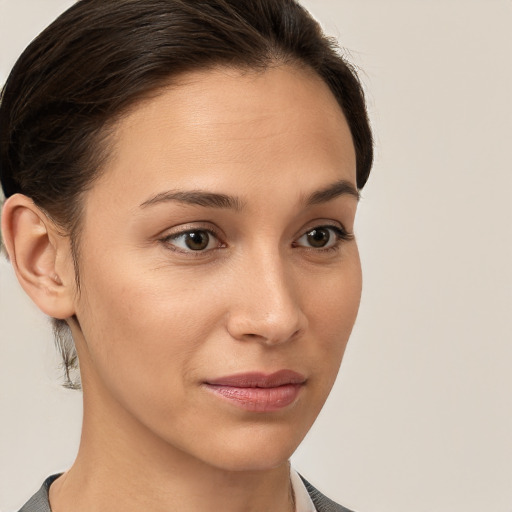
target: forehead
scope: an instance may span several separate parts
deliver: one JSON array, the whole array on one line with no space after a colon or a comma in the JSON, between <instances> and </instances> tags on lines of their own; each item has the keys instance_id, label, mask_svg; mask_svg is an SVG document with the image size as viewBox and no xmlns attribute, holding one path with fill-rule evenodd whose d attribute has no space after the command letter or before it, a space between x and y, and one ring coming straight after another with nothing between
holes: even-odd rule
<instances>
[{"instance_id":1,"label":"forehead","mask_svg":"<svg viewBox=\"0 0 512 512\"><path fill-rule=\"evenodd\" d=\"M102 187L111 202L131 199L134 204L143 196L170 188L207 188L227 193L226 187L242 187L249 182L255 187L260 179L267 182L287 181L288 185L298 187L297 176L306 188L341 179L346 179L355 183L355 154L350 131L340 107L326 84L313 71L283 65L260 71L223 68L188 73L153 97L140 103L121 119L114 128L112 156L105 167L103 175L94 187L96 195L101 195ZM112 189L123 188L123 197L112 196Z\"/></svg>"}]
</instances>

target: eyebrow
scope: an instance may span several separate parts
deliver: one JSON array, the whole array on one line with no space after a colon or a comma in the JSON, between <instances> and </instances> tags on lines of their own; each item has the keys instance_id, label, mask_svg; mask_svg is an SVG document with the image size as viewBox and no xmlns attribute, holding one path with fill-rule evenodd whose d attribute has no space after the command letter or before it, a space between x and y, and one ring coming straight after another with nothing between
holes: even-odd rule
<instances>
[{"instance_id":1,"label":"eyebrow","mask_svg":"<svg viewBox=\"0 0 512 512\"><path fill-rule=\"evenodd\" d=\"M152 205L172 201L205 207L224 209L232 209L236 211L242 211L244 204L240 199L235 197L220 193L216 193L197 190L189 191L168 191L160 193L153 197L143 202L139 207L144 208Z\"/></svg>"},{"instance_id":2,"label":"eyebrow","mask_svg":"<svg viewBox=\"0 0 512 512\"><path fill-rule=\"evenodd\" d=\"M355 197L359 202L360 194L358 190L350 181L344 180L340 180L332 184L311 194L305 198L304 203L307 206L311 206L328 202L340 196L347 195Z\"/></svg>"},{"instance_id":3,"label":"eyebrow","mask_svg":"<svg viewBox=\"0 0 512 512\"><path fill-rule=\"evenodd\" d=\"M143 202L139 207L144 208L157 204L168 202L177 202L211 208L226 209L232 209L238 212L243 210L245 204L240 198L226 194L209 192L200 190L182 191L171 191L173 190L160 193ZM328 202L340 196L347 195L352 196L359 200L360 196L359 192L355 186L350 182L346 180L340 180L303 198L301 202L306 206L312 206Z\"/></svg>"}]
</instances>

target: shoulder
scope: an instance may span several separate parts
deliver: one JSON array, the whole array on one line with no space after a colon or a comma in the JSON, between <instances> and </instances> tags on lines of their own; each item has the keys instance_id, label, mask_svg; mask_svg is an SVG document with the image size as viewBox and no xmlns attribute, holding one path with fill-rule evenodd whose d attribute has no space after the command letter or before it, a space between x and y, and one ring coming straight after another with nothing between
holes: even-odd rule
<instances>
[{"instance_id":1,"label":"shoulder","mask_svg":"<svg viewBox=\"0 0 512 512\"><path fill-rule=\"evenodd\" d=\"M20 510L19 512L51 512L49 501L48 493L50 485L54 480L60 476L60 474L56 474L51 476L46 479L41 487Z\"/></svg>"},{"instance_id":2,"label":"shoulder","mask_svg":"<svg viewBox=\"0 0 512 512\"><path fill-rule=\"evenodd\" d=\"M336 503L328 498L319 491L312 485L303 477L301 475L301 478L316 508L317 512L352 512L352 511Z\"/></svg>"}]
</instances>

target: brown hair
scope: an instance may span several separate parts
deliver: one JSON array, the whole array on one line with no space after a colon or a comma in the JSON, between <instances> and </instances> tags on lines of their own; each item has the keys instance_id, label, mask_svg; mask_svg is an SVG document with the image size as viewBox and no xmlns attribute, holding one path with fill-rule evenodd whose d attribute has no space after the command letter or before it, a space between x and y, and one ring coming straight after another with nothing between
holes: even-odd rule
<instances>
[{"instance_id":1,"label":"brown hair","mask_svg":"<svg viewBox=\"0 0 512 512\"><path fill-rule=\"evenodd\" d=\"M60 16L29 45L15 65L2 91L0 110L0 178L6 198L15 193L22 193L29 197L70 236L78 285L78 262L81 197L99 174L109 149L109 128L127 109L183 72L221 65L257 69L288 62L311 68L327 83L345 115L352 134L356 155L357 185L360 190L368 180L373 158L373 144L362 88L354 70L342 57L334 41L324 35L318 24L296 0L80 0ZM76 352L65 321L54 319L54 326L66 373L66 387L79 387L71 380L70 371L79 367Z\"/></svg>"}]
</instances>

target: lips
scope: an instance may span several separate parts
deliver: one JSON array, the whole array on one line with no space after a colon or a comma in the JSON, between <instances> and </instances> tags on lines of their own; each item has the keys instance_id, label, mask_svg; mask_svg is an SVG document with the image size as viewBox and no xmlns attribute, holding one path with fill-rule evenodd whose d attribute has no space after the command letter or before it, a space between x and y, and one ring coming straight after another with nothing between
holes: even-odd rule
<instances>
[{"instance_id":1,"label":"lips","mask_svg":"<svg viewBox=\"0 0 512 512\"><path fill-rule=\"evenodd\" d=\"M238 407L255 412L270 412L280 410L292 404L298 397L306 381L304 376L292 370L281 370L271 374L267 374L255 372L228 376L206 381L204 385L208 391Z\"/></svg>"}]
</instances>

